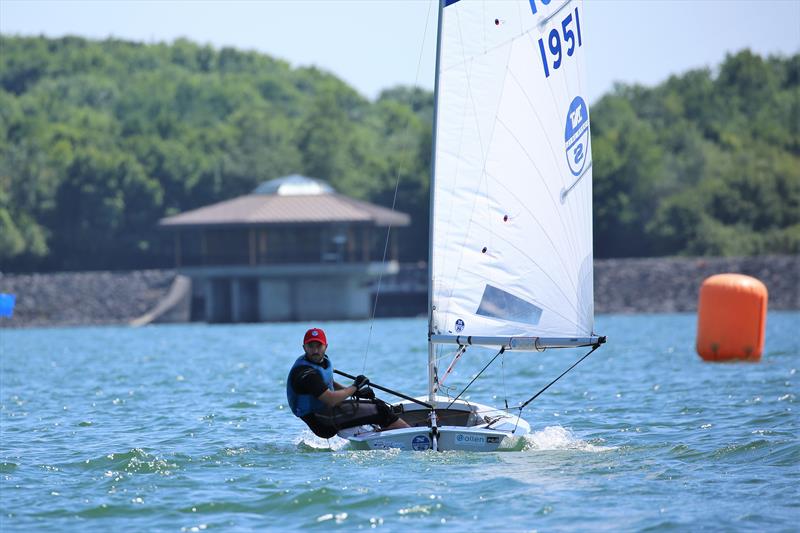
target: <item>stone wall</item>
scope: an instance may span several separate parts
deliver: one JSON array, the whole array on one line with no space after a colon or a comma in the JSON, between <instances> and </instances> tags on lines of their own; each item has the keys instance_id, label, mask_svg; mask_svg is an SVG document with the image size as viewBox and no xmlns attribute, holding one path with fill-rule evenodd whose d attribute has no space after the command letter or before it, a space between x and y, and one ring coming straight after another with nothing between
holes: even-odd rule
<instances>
[{"instance_id":1,"label":"stone wall","mask_svg":"<svg viewBox=\"0 0 800 533\"><path fill-rule=\"evenodd\" d=\"M595 264L595 313L692 312L696 310L698 290L703 280L710 275L727 272L743 273L760 279L769 289L769 310L800 310L800 256L766 256L749 258L657 258L597 260ZM125 324L154 308L167 293L176 273L170 269L125 272L97 272L34 274L0 274L0 292L17 294L14 318L0 318L0 327L55 326ZM424 306L416 314L425 314Z\"/></svg>"},{"instance_id":2,"label":"stone wall","mask_svg":"<svg viewBox=\"0 0 800 533\"><path fill-rule=\"evenodd\" d=\"M174 271L147 270L126 272L89 272L34 274L0 274L0 293L16 293L16 304L13 318L0 317L0 326L55 326L125 324L150 310L166 295L175 275Z\"/></svg>"},{"instance_id":3,"label":"stone wall","mask_svg":"<svg viewBox=\"0 0 800 533\"><path fill-rule=\"evenodd\" d=\"M712 275L722 273L741 273L757 278L765 284L769 293L768 310L800 310L800 256L763 256L743 258L659 258L595 260L595 313L641 313L696 312L698 292L703 280Z\"/></svg>"}]
</instances>

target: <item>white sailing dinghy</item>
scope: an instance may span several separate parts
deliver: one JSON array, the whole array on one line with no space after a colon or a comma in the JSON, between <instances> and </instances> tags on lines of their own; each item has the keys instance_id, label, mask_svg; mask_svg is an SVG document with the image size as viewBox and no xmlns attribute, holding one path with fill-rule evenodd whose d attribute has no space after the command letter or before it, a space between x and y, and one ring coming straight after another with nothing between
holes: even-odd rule
<instances>
[{"instance_id":1,"label":"white sailing dinghy","mask_svg":"<svg viewBox=\"0 0 800 533\"><path fill-rule=\"evenodd\" d=\"M531 426L512 412L436 394L441 380L437 366L437 347L448 346L462 351L464 346L481 345L504 351L539 351L549 348L597 346L606 340L593 332L592 164L584 66L583 2L579 0L441 0L439 8L431 197L431 223L429 307L428 394L423 403L407 401L398 404L411 428L381 431L362 427L340 432L358 448L383 448L485 451L520 448Z\"/></svg>"}]
</instances>

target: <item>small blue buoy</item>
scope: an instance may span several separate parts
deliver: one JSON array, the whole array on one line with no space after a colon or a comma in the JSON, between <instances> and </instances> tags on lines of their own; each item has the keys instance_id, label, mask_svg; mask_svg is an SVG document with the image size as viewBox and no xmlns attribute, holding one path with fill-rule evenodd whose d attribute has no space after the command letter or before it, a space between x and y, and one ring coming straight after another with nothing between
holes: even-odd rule
<instances>
[{"instance_id":1,"label":"small blue buoy","mask_svg":"<svg viewBox=\"0 0 800 533\"><path fill-rule=\"evenodd\" d=\"M12 294L0 293L0 317L12 317L15 305L16 295Z\"/></svg>"}]
</instances>

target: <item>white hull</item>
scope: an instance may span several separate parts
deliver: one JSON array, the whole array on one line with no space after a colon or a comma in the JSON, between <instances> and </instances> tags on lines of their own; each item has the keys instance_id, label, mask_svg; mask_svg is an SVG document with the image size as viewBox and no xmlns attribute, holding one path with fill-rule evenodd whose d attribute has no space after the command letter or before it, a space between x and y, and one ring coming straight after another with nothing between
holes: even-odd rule
<instances>
[{"instance_id":1,"label":"white hull","mask_svg":"<svg viewBox=\"0 0 800 533\"><path fill-rule=\"evenodd\" d=\"M353 446L359 449L397 449L409 451L422 451L434 449L441 451L458 451L489 452L503 450L520 450L524 444L524 438L530 431L530 425L518 416L480 404L470 403L460 400L450 405L450 400L437 396L436 409L439 420L436 435L432 431L427 420L428 409L412 402L401 402L404 411L400 416L414 427L381 431L376 431L371 425L352 428L339 432L339 436L348 439ZM428 398L419 398L424 401Z\"/></svg>"}]
</instances>

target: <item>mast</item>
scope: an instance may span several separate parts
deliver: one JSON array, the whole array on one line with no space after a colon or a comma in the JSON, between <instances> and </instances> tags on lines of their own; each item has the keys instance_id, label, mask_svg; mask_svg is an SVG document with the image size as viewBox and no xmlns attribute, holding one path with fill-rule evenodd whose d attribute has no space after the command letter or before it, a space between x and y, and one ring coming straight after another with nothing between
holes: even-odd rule
<instances>
[{"instance_id":1,"label":"mast","mask_svg":"<svg viewBox=\"0 0 800 533\"><path fill-rule=\"evenodd\" d=\"M428 274L427 278L428 284L428 397L431 404L435 401L435 395L434 388L436 375L435 362L435 353L434 344L431 339L433 333L433 293L432 280L433 268L432 264L433 256L434 216L435 175L436 159L436 145L438 121L438 104L440 69L443 9L445 0L439 0L438 15L435 72L433 120L431 169L430 173L429 194L429 233Z\"/></svg>"},{"instance_id":2,"label":"mast","mask_svg":"<svg viewBox=\"0 0 800 533\"><path fill-rule=\"evenodd\" d=\"M436 153L436 145L438 121L438 105L442 35L443 13L445 0L439 0L438 14L435 73L433 119L431 167L429 189L429 232L428 277L428 402L435 407L435 387L436 371L435 346L431 339L433 333L433 294L432 279L433 269L432 264L433 256L434 208ZM436 427L436 416L435 409L431 409L431 420L430 418L433 437L433 450L437 450Z\"/></svg>"}]
</instances>

